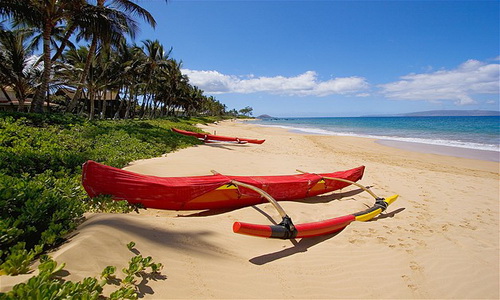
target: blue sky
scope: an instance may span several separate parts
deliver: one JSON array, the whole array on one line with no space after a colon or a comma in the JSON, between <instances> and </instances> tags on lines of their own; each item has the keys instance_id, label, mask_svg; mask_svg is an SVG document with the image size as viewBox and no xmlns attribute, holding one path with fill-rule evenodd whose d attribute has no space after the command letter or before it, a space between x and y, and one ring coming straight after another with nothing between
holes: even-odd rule
<instances>
[{"instance_id":1,"label":"blue sky","mask_svg":"<svg viewBox=\"0 0 500 300\"><path fill-rule=\"evenodd\" d=\"M171 57L183 61L183 73L189 76L191 82L232 109L239 109L249 106L253 108L253 115L267 114L279 117L302 116L357 116L369 114L400 113L439 109L474 109L499 110L500 36L500 1L243 1L221 1L139 0L138 4L150 11L158 22L156 29L143 25L134 42L156 38L167 48L174 47Z\"/></svg>"}]
</instances>

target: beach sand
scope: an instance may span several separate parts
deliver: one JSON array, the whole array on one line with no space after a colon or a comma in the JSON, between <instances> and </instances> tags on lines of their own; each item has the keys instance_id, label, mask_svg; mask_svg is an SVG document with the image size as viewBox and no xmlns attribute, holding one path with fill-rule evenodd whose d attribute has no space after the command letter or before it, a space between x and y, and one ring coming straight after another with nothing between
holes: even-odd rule
<instances>
[{"instance_id":1,"label":"beach sand","mask_svg":"<svg viewBox=\"0 0 500 300\"><path fill-rule=\"evenodd\" d=\"M295 174L297 169L313 172L330 172L366 165L365 177L359 182L370 186L377 195L385 197L398 193L400 197L381 217L369 222L354 222L338 234L298 240L274 240L234 234L232 230L232 222L239 221L261 224L271 224L269 217L279 222L280 218L270 203L228 211L163 211L151 209L132 214L91 214L64 245L50 254L59 262L66 262L67 280L80 280L88 276L98 276L104 267L115 264L120 271L134 254L125 247L128 242L135 241L135 251L165 265L160 277L144 279L140 285L140 295L146 299L325 299L351 298L499 299L499 162L480 160L411 151L392 147L363 138L296 134L280 129L227 121L214 125L199 126L207 132L223 135L267 139L263 145L218 143L202 145L170 153L163 157L134 162L124 169L135 172L160 176L209 175L211 170L230 175L268 175ZM280 203L296 223L317 221L362 210L373 203L373 198L355 187L349 187L333 194L304 201ZM3 277L4 288L10 283Z\"/></svg>"}]
</instances>

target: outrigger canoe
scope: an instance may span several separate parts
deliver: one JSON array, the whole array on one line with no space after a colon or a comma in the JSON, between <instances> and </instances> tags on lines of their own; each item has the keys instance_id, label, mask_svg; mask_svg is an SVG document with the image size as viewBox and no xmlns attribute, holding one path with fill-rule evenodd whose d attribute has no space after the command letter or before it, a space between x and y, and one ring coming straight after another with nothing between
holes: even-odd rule
<instances>
[{"instance_id":1,"label":"outrigger canoe","mask_svg":"<svg viewBox=\"0 0 500 300\"><path fill-rule=\"evenodd\" d=\"M350 170L321 174L307 173L279 176L233 176L223 175L216 172L212 175L184 177L162 177L140 174L108 166L92 161L88 161L83 165L82 184L86 191L91 198L101 195L110 195L114 201L125 200L132 204L140 204L144 207L169 210L193 210L239 208L264 203L268 201L277 209L283 219L279 225L258 225L240 222L233 223L233 231L237 233L263 237L289 239L315 236L333 233L341 230L353 221L365 221L371 219L386 209L389 204L396 200L397 195L385 199L377 197L370 190L355 182L362 178L365 167L361 166ZM352 184L359 186L373 195L376 199L374 206L368 210L338 218L331 219L319 222L294 225L277 201L291 201L314 196L345 188Z\"/></svg>"},{"instance_id":2,"label":"outrigger canoe","mask_svg":"<svg viewBox=\"0 0 500 300\"><path fill-rule=\"evenodd\" d=\"M172 128L172 131L183 135L196 137L197 138L205 142L233 142L237 143L242 144L246 143L261 144L265 142L265 140L252 139L246 138L231 137L215 135L209 134L199 133L188 131L183 130L175 128Z\"/></svg>"}]
</instances>

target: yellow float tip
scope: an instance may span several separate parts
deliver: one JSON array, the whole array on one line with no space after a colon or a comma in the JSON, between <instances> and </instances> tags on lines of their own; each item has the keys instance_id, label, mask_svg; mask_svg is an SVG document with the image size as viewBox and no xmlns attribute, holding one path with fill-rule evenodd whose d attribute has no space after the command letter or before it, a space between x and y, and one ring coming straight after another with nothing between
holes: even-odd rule
<instances>
[{"instance_id":1,"label":"yellow float tip","mask_svg":"<svg viewBox=\"0 0 500 300\"><path fill-rule=\"evenodd\" d=\"M396 194L396 195L391 196L385 199L385 203L386 201L389 205L391 204L395 201L396 201L399 196L399 195Z\"/></svg>"}]
</instances>

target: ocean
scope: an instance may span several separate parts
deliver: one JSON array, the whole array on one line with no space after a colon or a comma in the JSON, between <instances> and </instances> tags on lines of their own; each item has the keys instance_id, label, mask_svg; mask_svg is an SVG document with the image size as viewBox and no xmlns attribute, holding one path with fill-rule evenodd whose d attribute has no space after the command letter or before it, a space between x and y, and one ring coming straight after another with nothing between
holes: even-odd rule
<instances>
[{"instance_id":1,"label":"ocean","mask_svg":"<svg viewBox=\"0 0 500 300\"><path fill-rule=\"evenodd\" d=\"M500 152L500 116L487 116L475 117L471 116L455 117L332 117L310 118L282 118L257 120L253 122L260 125L283 128L298 132L313 134L335 135L365 137L393 141L406 142L480 150Z\"/></svg>"}]
</instances>

